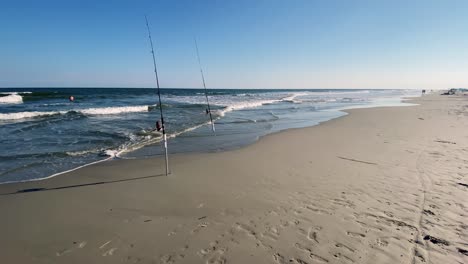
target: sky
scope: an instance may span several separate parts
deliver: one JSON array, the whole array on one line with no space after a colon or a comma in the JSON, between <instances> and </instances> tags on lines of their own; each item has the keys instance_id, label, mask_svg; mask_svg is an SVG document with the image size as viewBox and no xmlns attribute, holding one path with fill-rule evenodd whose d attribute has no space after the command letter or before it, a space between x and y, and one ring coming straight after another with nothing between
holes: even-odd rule
<instances>
[{"instance_id":1,"label":"sky","mask_svg":"<svg viewBox=\"0 0 468 264\"><path fill-rule=\"evenodd\" d=\"M38 1L4 0L0 5L0 87L155 87L151 54L144 16L148 16L154 41L161 88L201 88L202 84L196 54L194 37L197 42L208 88L360 88L443 89L451 87L468 87L468 1L434 0L391 1L307 0L207 0L73 1Z\"/></svg>"}]
</instances>

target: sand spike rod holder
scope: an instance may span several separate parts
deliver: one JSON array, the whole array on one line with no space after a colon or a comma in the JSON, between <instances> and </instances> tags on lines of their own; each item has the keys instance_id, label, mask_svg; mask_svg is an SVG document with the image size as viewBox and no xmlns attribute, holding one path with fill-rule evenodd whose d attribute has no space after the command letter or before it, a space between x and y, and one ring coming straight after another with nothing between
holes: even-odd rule
<instances>
[{"instance_id":1,"label":"sand spike rod holder","mask_svg":"<svg viewBox=\"0 0 468 264\"><path fill-rule=\"evenodd\" d=\"M151 46L151 50L154 68L155 77L157 88L157 93L159 102L159 106L161 122L161 126L163 137L165 154L166 176L170 173L169 169L168 150L167 138L165 130L165 125L163 115L162 105L161 101L160 88L156 62L155 55L151 33L147 17L145 16L146 25L147 27L150 44Z\"/></svg>"}]
</instances>

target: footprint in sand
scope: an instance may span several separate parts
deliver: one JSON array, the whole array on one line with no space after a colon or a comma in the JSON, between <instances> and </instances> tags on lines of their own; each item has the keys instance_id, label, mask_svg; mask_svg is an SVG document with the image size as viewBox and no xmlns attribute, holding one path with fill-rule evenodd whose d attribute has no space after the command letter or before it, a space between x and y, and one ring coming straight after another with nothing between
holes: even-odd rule
<instances>
[{"instance_id":1,"label":"footprint in sand","mask_svg":"<svg viewBox=\"0 0 468 264\"><path fill-rule=\"evenodd\" d=\"M299 243L295 243L295 247L300 250L305 251L311 253L311 249Z\"/></svg>"},{"instance_id":2,"label":"footprint in sand","mask_svg":"<svg viewBox=\"0 0 468 264\"><path fill-rule=\"evenodd\" d=\"M113 241L111 240L110 240L106 242L99 247L99 249L103 249L105 247L110 243Z\"/></svg>"},{"instance_id":3,"label":"footprint in sand","mask_svg":"<svg viewBox=\"0 0 468 264\"><path fill-rule=\"evenodd\" d=\"M376 244L381 247L385 247L388 246L389 243L386 241L379 238L376 240Z\"/></svg>"},{"instance_id":4,"label":"footprint in sand","mask_svg":"<svg viewBox=\"0 0 468 264\"><path fill-rule=\"evenodd\" d=\"M327 211L323 209L317 208L315 206L311 205L307 205L306 204L305 209L307 209L315 213L319 214L323 214L332 215L332 213Z\"/></svg>"},{"instance_id":5,"label":"footprint in sand","mask_svg":"<svg viewBox=\"0 0 468 264\"><path fill-rule=\"evenodd\" d=\"M168 264L174 263L175 261L174 256L170 255L163 255L160 259L161 263Z\"/></svg>"},{"instance_id":6,"label":"footprint in sand","mask_svg":"<svg viewBox=\"0 0 468 264\"><path fill-rule=\"evenodd\" d=\"M256 237L257 233L255 232L253 228L245 224L240 223L236 223L236 227L241 230L245 232L249 235L255 237Z\"/></svg>"},{"instance_id":7,"label":"footprint in sand","mask_svg":"<svg viewBox=\"0 0 468 264\"><path fill-rule=\"evenodd\" d=\"M227 262L226 258L224 256L220 255L217 255L207 260L206 263L209 264L213 263L214 264L223 264Z\"/></svg>"},{"instance_id":8,"label":"footprint in sand","mask_svg":"<svg viewBox=\"0 0 468 264\"><path fill-rule=\"evenodd\" d=\"M322 263L326 263L330 262L325 258L317 255L313 253L311 249L299 243L296 243L295 246L298 249L309 253L309 257L315 262ZM308 263L306 262L300 262L299 259L294 259L299 263Z\"/></svg>"},{"instance_id":9,"label":"footprint in sand","mask_svg":"<svg viewBox=\"0 0 468 264\"><path fill-rule=\"evenodd\" d=\"M347 256L340 253L335 253L333 256L336 258L340 259L342 258L350 262L354 263L355 261Z\"/></svg>"},{"instance_id":10,"label":"footprint in sand","mask_svg":"<svg viewBox=\"0 0 468 264\"><path fill-rule=\"evenodd\" d=\"M317 237L317 232L311 230L313 229L311 228L308 229L307 239L312 241L316 241L314 242L319 243Z\"/></svg>"},{"instance_id":11,"label":"footprint in sand","mask_svg":"<svg viewBox=\"0 0 468 264\"><path fill-rule=\"evenodd\" d=\"M309 263L301 259L295 258L293 259L291 259L290 262L301 264L307 264Z\"/></svg>"},{"instance_id":12,"label":"footprint in sand","mask_svg":"<svg viewBox=\"0 0 468 264\"><path fill-rule=\"evenodd\" d=\"M101 255L105 257L108 256L112 256L117 249L118 248L112 248L108 250Z\"/></svg>"},{"instance_id":13,"label":"footprint in sand","mask_svg":"<svg viewBox=\"0 0 468 264\"><path fill-rule=\"evenodd\" d=\"M351 232L349 231L348 230L347 235L358 238L362 238L366 237L366 235L359 233L355 232Z\"/></svg>"},{"instance_id":14,"label":"footprint in sand","mask_svg":"<svg viewBox=\"0 0 468 264\"><path fill-rule=\"evenodd\" d=\"M310 258L316 262L323 263L328 263L329 261L329 260L325 258L312 253L309 256Z\"/></svg>"},{"instance_id":15,"label":"footprint in sand","mask_svg":"<svg viewBox=\"0 0 468 264\"><path fill-rule=\"evenodd\" d=\"M81 249L85 247L87 243L86 241L83 241L79 243L75 241L73 244L74 246L70 248L61 250L62 251L56 252L56 256L59 257L71 252L76 249Z\"/></svg>"},{"instance_id":16,"label":"footprint in sand","mask_svg":"<svg viewBox=\"0 0 468 264\"><path fill-rule=\"evenodd\" d=\"M347 250L353 253L355 252L355 249L352 248L348 246L341 243L338 243L334 245L338 248L342 248Z\"/></svg>"},{"instance_id":17,"label":"footprint in sand","mask_svg":"<svg viewBox=\"0 0 468 264\"><path fill-rule=\"evenodd\" d=\"M201 229L205 228L210 224L207 222L203 222L199 224L197 224L199 225L190 232L193 234L198 233Z\"/></svg>"},{"instance_id":18,"label":"footprint in sand","mask_svg":"<svg viewBox=\"0 0 468 264\"><path fill-rule=\"evenodd\" d=\"M285 264L285 260L284 256L280 255L282 254L276 253L273 256L273 260L277 263L283 264L284 262Z\"/></svg>"}]
</instances>

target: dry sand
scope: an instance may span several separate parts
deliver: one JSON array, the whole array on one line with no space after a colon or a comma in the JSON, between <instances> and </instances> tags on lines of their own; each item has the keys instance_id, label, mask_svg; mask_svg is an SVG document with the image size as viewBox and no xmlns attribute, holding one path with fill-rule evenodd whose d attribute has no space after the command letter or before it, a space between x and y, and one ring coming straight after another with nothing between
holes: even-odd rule
<instances>
[{"instance_id":1,"label":"dry sand","mask_svg":"<svg viewBox=\"0 0 468 264\"><path fill-rule=\"evenodd\" d=\"M91 166L44 181L0 185L0 263L468 263L468 98L460 96L430 96L415 100L418 106L350 110L350 115L309 128L290 130L265 137L255 144L238 150L211 154L172 155L171 160L173 174L169 177L161 176L163 169L161 159L111 161Z\"/></svg>"}]
</instances>

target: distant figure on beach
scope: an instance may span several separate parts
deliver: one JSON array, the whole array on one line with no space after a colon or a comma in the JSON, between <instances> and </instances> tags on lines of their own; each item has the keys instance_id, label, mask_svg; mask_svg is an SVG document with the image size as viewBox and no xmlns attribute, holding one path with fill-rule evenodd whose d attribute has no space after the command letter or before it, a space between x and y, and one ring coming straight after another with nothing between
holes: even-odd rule
<instances>
[{"instance_id":1,"label":"distant figure on beach","mask_svg":"<svg viewBox=\"0 0 468 264\"><path fill-rule=\"evenodd\" d=\"M74 96L70 96L69 99L70 102L74 102L75 99Z\"/></svg>"},{"instance_id":2,"label":"distant figure on beach","mask_svg":"<svg viewBox=\"0 0 468 264\"><path fill-rule=\"evenodd\" d=\"M422 91L422 95L423 95L427 92L426 91L424 88Z\"/></svg>"}]
</instances>

